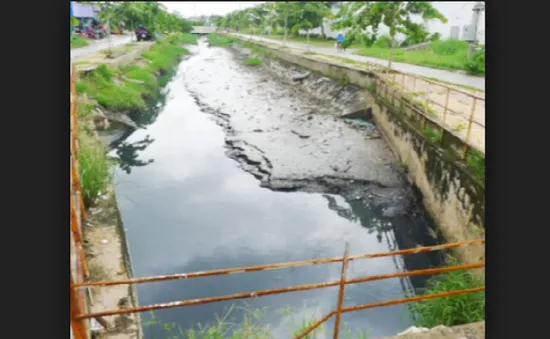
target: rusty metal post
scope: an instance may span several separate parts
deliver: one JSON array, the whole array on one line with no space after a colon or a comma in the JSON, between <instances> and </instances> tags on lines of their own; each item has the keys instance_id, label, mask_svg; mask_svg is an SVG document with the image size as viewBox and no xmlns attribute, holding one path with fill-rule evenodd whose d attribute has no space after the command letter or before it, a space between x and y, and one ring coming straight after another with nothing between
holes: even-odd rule
<instances>
[{"instance_id":1,"label":"rusty metal post","mask_svg":"<svg viewBox=\"0 0 550 339\"><path fill-rule=\"evenodd\" d=\"M81 306L80 301L77 295L77 290L76 292L74 288L70 288L70 312L71 326L73 331L74 339L89 339L86 323L86 319L75 319L76 316L84 313ZM73 278L71 273L71 285L73 282Z\"/></svg>"},{"instance_id":2,"label":"rusty metal post","mask_svg":"<svg viewBox=\"0 0 550 339\"><path fill-rule=\"evenodd\" d=\"M466 141L464 150L463 159L466 159L469 147L467 146L471 132L472 125L475 113L476 104L477 102L477 98L474 97L470 116L469 119L467 133L466 137Z\"/></svg>"},{"instance_id":3,"label":"rusty metal post","mask_svg":"<svg viewBox=\"0 0 550 339\"><path fill-rule=\"evenodd\" d=\"M405 91L405 75L406 74L402 73L402 77L401 82L402 90Z\"/></svg>"},{"instance_id":4,"label":"rusty metal post","mask_svg":"<svg viewBox=\"0 0 550 339\"><path fill-rule=\"evenodd\" d=\"M446 120L446 116L448 108L448 101L449 103L450 90L452 89L448 88L447 91L445 102L443 117L443 124L445 124Z\"/></svg>"},{"instance_id":5,"label":"rusty metal post","mask_svg":"<svg viewBox=\"0 0 550 339\"><path fill-rule=\"evenodd\" d=\"M349 250L349 243L346 242L342 266L341 278L339 290L338 303L337 307L333 339L338 339L339 335L341 320L341 311L343 307L344 298L345 294L345 285L347 268L348 264Z\"/></svg>"}]
</instances>

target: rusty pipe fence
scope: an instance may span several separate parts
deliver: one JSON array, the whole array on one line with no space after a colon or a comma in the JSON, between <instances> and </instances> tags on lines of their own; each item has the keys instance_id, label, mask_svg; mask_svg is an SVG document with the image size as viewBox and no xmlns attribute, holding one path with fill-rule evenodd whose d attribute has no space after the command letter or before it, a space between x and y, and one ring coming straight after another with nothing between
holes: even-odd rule
<instances>
[{"instance_id":1,"label":"rusty pipe fence","mask_svg":"<svg viewBox=\"0 0 550 339\"><path fill-rule=\"evenodd\" d=\"M470 150L474 150L485 155L485 97L480 95L435 81L425 77L405 73L389 69L378 73L382 76L376 81L376 86L382 86L382 93L391 95L391 100L399 99L401 105L406 106L422 117L424 129L428 121L440 127L444 133L452 135L462 141L464 145L460 155L465 160ZM477 128L478 139L472 140L473 127ZM416 91L420 88L428 89L425 91ZM454 104L450 105L453 99ZM391 86L393 90L387 87ZM443 140L442 136L439 141Z\"/></svg>"},{"instance_id":2,"label":"rusty pipe fence","mask_svg":"<svg viewBox=\"0 0 550 339\"><path fill-rule=\"evenodd\" d=\"M442 82L426 77L398 71L385 66L369 62L357 62L379 76L376 81L377 88L381 88L382 94L390 94L393 101L397 96L397 92L402 105L407 106L423 120L422 124L424 129L428 121L438 126L442 132L449 134L462 141L462 149L458 151L461 158L466 159L470 150L474 150L485 155L485 99L484 92L477 90L466 90L457 85L448 85ZM255 40L256 43L270 44L268 41ZM339 59L350 60L343 57L335 57ZM309 53L303 57L312 57ZM438 140L443 142L443 137ZM475 133L477 138L473 138Z\"/></svg>"},{"instance_id":3,"label":"rusty pipe fence","mask_svg":"<svg viewBox=\"0 0 550 339\"><path fill-rule=\"evenodd\" d=\"M70 198L70 315L72 332L75 339L90 339L90 319L95 318L104 328L109 328L109 323L102 317L178 307L183 307L232 300L245 299L287 293L333 287L339 286L337 307L294 338L302 339L313 332L326 321L335 315L334 339L338 338L342 314L367 309L484 291L484 286L473 288L418 296L360 305L344 306L345 289L347 285L362 283L392 278L408 277L471 269L484 269L485 261L475 263L362 277L348 279L346 275L349 261L421 253L474 245L484 245L484 239L459 242L426 247L419 247L382 253L350 255L347 245L344 256L338 257L270 264L159 276L136 278L117 281L88 282L89 274L82 233L82 224L87 218L83 197L79 171L79 142L78 109L76 87L76 70L72 67L70 94L70 156L71 160L70 179L71 184ZM326 264L342 262L342 271L340 280L328 282L298 285L281 288L239 293L228 295L178 301L97 312L90 312L88 296L85 292L86 288L94 286L102 287L146 283L173 280L182 280L251 272Z\"/></svg>"},{"instance_id":4,"label":"rusty pipe fence","mask_svg":"<svg viewBox=\"0 0 550 339\"><path fill-rule=\"evenodd\" d=\"M343 303L346 285L362 283L392 278L417 276L422 275L431 275L444 272L473 269L482 269L486 266L484 261L470 264L465 264L443 267L354 278L348 279L346 275L348 263L354 260L367 259L427 252L473 245L482 245L486 242L480 238L479 240L466 241L447 244L371 254L349 255L347 245L344 257L338 257L242 267L150 277L137 278L115 281L84 282L71 284L71 293L93 286L100 287L157 282L163 281L202 278L207 277L278 269L302 267L307 266L342 262L342 268L341 279L336 281L298 285L280 288L237 293L229 295L184 300L165 303L88 313L71 314L71 320L74 326L88 319L117 315L180 307L185 307L232 300L255 298L265 296L339 286L339 294L336 309L330 312L294 339L304 338L332 317L336 315L334 338L338 338L342 314L350 312L378 307L393 305L484 291L484 286L468 289L397 299L369 304L350 306L345 307ZM86 337L78 337L75 339L89 339Z\"/></svg>"},{"instance_id":5,"label":"rusty pipe fence","mask_svg":"<svg viewBox=\"0 0 550 339\"><path fill-rule=\"evenodd\" d=\"M89 278L89 274L82 232L82 223L87 217L86 209L83 197L79 167L79 139L78 108L76 86L76 73L75 66L71 65L70 90L70 280L71 284L82 283ZM70 309L71 319L78 315L88 310L87 296L84 290L71 290L70 297ZM74 338L88 338L89 328L89 321L76 322L71 322L71 327Z\"/></svg>"}]
</instances>

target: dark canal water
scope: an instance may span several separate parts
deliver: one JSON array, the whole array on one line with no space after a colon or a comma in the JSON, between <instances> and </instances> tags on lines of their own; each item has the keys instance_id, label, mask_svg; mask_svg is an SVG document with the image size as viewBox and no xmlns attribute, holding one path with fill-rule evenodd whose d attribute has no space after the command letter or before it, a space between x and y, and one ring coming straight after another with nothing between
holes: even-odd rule
<instances>
[{"instance_id":1,"label":"dark canal water","mask_svg":"<svg viewBox=\"0 0 550 339\"><path fill-rule=\"evenodd\" d=\"M352 254L380 252L434 243L428 235L426 223L422 218L403 217L387 219L360 203L334 195L274 192L259 186L258 180L238 167L237 163L226 156L223 130L206 114L201 111L185 87L185 74L188 67L203 67L206 58L223 58L228 63L235 62L228 51L201 45L193 49L196 54L181 63L175 76L168 86L165 103L149 114L158 115L150 125L133 133L125 142L124 155L132 148L131 144L149 138L138 152L141 164L127 155L126 167L116 169L116 193L127 234L136 277L160 275L343 255L345 241L349 243ZM299 284L339 280L341 268L340 264L277 270L198 279L138 285L140 305L282 287ZM315 320L336 307L337 287L258 298L246 301L246 309L265 309L261 322L269 325L275 338L290 338L292 331L301 325L303 319ZM371 337L395 334L413 324L407 306L399 305L346 314L342 319L350 329L368 331ZM398 298L423 284L423 279L390 279L349 286L346 292L346 305L355 305ZM437 260L421 254L406 258L391 257L351 262L348 272L349 277L372 275L422 268L435 264ZM245 306L245 300L158 311L155 316L165 322L175 322L184 328L213 321L216 313L222 316L231 304ZM146 338L167 338L158 327L145 327ZM235 308L228 319L238 323L245 311ZM332 321L318 338L331 337ZM291 308L293 315L285 315L280 309ZM237 67L228 67L227 72L237 72ZM240 81L237 73L234 81Z\"/></svg>"}]
</instances>

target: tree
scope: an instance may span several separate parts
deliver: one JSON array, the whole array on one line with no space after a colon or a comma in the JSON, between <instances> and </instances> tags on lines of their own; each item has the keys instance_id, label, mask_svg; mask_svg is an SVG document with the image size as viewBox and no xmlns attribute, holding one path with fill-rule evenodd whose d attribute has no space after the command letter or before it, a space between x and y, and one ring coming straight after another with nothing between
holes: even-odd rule
<instances>
[{"instance_id":1,"label":"tree","mask_svg":"<svg viewBox=\"0 0 550 339\"><path fill-rule=\"evenodd\" d=\"M298 22L293 26L293 31L297 32L300 30L307 30L307 41L309 45L309 37L311 29L317 27L322 26L323 20L326 17L330 14L330 8L328 2L309 2L303 1L297 3L296 10L298 10L297 14L299 18Z\"/></svg>"},{"instance_id":2,"label":"tree","mask_svg":"<svg viewBox=\"0 0 550 339\"><path fill-rule=\"evenodd\" d=\"M418 37L425 34L424 38L427 37L424 27L411 21L414 15L421 16L424 21L436 19L446 23L447 21L446 17L433 7L430 2L417 2L348 2L340 9L339 16L343 19L335 26L340 28L351 27L350 35L366 35L365 41L372 44L376 39L380 25L383 24L389 28L389 36L391 41L390 56L388 68L391 68L393 52L393 48L395 44L395 38L398 33L402 33L406 36L414 36ZM372 32L366 32L369 27Z\"/></svg>"}]
</instances>

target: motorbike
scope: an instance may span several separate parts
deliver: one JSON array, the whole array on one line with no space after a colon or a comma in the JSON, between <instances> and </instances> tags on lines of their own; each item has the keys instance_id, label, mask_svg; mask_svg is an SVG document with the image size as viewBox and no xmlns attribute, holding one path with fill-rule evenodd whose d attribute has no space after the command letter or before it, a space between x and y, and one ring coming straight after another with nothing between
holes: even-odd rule
<instances>
[{"instance_id":1,"label":"motorbike","mask_svg":"<svg viewBox=\"0 0 550 339\"><path fill-rule=\"evenodd\" d=\"M136 33L136 37L137 41L151 41L153 40L153 36L148 30L144 29L139 29L134 33Z\"/></svg>"}]
</instances>

